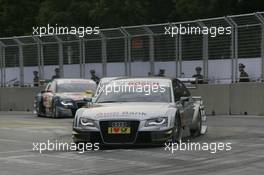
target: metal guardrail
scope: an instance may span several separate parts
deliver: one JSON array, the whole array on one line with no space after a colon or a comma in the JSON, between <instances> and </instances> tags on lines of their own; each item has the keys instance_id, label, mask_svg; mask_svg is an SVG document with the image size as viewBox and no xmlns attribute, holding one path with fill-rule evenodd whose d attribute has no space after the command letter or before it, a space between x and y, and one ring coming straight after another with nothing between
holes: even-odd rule
<instances>
[{"instance_id":1,"label":"metal guardrail","mask_svg":"<svg viewBox=\"0 0 264 175\"><path fill-rule=\"evenodd\" d=\"M205 79L210 79L209 68L209 60L230 60L231 68L230 82L237 82L239 77L238 72L238 64L239 59L248 58L261 58L261 73L256 79L264 80L264 12L258 12L256 13L228 16L216 18L203 19L173 23L155 24L150 25L130 26L100 30L100 35L90 35L83 38L73 35L48 35L40 37L36 36L24 36L4 38L0 38L0 57L1 79L1 85L4 86L12 79L6 79L7 69L12 68L18 68L17 76L13 77L18 79L20 85L24 86L24 71L25 67L37 67L39 73L40 79L44 79L46 73L45 66L55 65L60 68L60 74L64 78L64 65L79 65L79 77L84 77L87 73L85 64L98 63L102 66L102 76L107 76L107 63L115 63L119 62L124 63L125 75L132 75L131 64L134 62L149 62L149 73L156 74L155 62L162 62L171 61L175 63L175 77L180 77L184 71L182 64L185 61L202 61L203 75ZM181 25L192 25L201 27L206 26L232 26L232 35L223 35L212 38L207 35L179 35L172 37L164 34L164 27L169 26L176 26Z\"/></svg>"}]
</instances>

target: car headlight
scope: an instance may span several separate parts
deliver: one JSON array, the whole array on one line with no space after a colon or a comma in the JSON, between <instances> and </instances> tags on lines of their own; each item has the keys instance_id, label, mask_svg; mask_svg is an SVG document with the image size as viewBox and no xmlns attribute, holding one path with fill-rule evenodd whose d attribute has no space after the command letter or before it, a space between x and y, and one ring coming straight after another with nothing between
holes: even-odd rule
<instances>
[{"instance_id":1,"label":"car headlight","mask_svg":"<svg viewBox=\"0 0 264 175\"><path fill-rule=\"evenodd\" d=\"M73 106L73 102L70 100L61 100L61 104L64 106Z\"/></svg>"},{"instance_id":2,"label":"car headlight","mask_svg":"<svg viewBox=\"0 0 264 175\"><path fill-rule=\"evenodd\" d=\"M79 122L80 126L87 127L94 127L95 125L94 126L94 121L90 119L84 117L80 117Z\"/></svg>"},{"instance_id":3,"label":"car headlight","mask_svg":"<svg viewBox=\"0 0 264 175\"><path fill-rule=\"evenodd\" d=\"M145 126L148 127L152 126L167 127L168 125L168 117L157 117L159 118L150 119L146 121Z\"/></svg>"}]
</instances>

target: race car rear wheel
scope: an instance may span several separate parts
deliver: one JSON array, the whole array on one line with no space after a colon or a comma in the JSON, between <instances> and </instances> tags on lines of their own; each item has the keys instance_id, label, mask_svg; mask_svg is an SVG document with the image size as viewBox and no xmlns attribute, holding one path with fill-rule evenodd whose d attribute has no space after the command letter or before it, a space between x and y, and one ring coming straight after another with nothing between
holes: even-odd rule
<instances>
[{"instance_id":1,"label":"race car rear wheel","mask_svg":"<svg viewBox=\"0 0 264 175\"><path fill-rule=\"evenodd\" d=\"M41 112L41 110L40 103L36 108L35 110L37 115L37 117L42 117L43 115Z\"/></svg>"},{"instance_id":2,"label":"race car rear wheel","mask_svg":"<svg viewBox=\"0 0 264 175\"><path fill-rule=\"evenodd\" d=\"M176 115L175 120L174 128L172 137L172 141L173 143L177 143L181 142L182 138L182 134L183 130L181 123L180 116L178 115Z\"/></svg>"},{"instance_id":3,"label":"race car rear wheel","mask_svg":"<svg viewBox=\"0 0 264 175\"><path fill-rule=\"evenodd\" d=\"M197 136L201 135L202 126L202 122L201 111L199 110L196 124L196 129L194 130L190 130L191 136Z\"/></svg>"}]
</instances>

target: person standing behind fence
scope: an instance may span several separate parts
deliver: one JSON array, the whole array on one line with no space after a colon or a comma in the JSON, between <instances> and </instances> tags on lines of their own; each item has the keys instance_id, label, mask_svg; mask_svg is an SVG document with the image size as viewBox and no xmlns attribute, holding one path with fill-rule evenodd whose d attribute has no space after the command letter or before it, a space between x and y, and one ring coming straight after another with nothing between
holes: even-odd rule
<instances>
[{"instance_id":1,"label":"person standing behind fence","mask_svg":"<svg viewBox=\"0 0 264 175\"><path fill-rule=\"evenodd\" d=\"M198 67L195 68L196 72L196 74L191 77L196 78L197 83L199 84L203 84L204 82L203 74L202 76L201 74L202 68L198 66Z\"/></svg>"},{"instance_id":2,"label":"person standing behind fence","mask_svg":"<svg viewBox=\"0 0 264 175\"><path fill-rule=\"evenodd\" d=\"M34 87L38 87L39 85L39 80L38 71L33 71L34 78L33 79L33 83Z\"/></svg>"},{"instance_id":3,"label":"person standing behind fence","mask_svg":"<svg viewBox=\"0 0 264 175\"><path fill-rule=\"evenodd\" d=\"M244 70L246 66L244 64L240 63L239 65L239 69L240 75L239 82L249 82L250 81L249 76L245 70Z\"/></svg>"},{"instance_id":4,"label":"person standing behind fence","mask_svg":"<svg viewBox=\"0 0 264 175\"><path fill-rule=\"evenodd\" d=\"M165 77L165 70L164 69L160 69L158 74L155 76L164 77Z\"/></svg>"},{"instance_id":5,"label":"person standing behind fence","mask_svg":"<svg viewBox=\"0 0 264 175\"><path fill-rule=\"evenodd\" d=\"M95 83L96 81L97 86L99 84L100 80L100 79L97 75L96 77L96 73L95 70L90 70L91 78Z\"/></svg>"},{"instance_id":6,"label":"person standing behind fence","mask_svg":"<svg viewBox=\"0 0 264 175\"><path fill-rule=\"evenodd\" d=\"M55 75L52 76L52 80L60 78L60 69L58 68L56 68L54 69Z\"/></svg>"}]
</instances>

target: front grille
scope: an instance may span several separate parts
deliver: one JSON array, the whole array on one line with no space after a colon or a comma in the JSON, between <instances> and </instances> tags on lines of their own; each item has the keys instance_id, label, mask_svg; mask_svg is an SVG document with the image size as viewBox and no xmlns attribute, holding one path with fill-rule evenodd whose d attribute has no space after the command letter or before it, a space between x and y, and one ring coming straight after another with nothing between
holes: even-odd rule
<instances>
[{"instance_id":1,"label":"front grille","mask_svg":"<svg viewBox=\"0 0 264 175\"><path fill-rule=\"evenodd\" d=\"M102 138L105 143L121 143L119 144L126 143L132 143L135 141L137 134L139 123L139 121L101 121L100 123L100 127L102 135ZM131 133L129 134L108 134L108 127L111 127L113 122L125 122L127 123L127 127L130 127L131 129Z\"/></svg>"}]
</instances>

